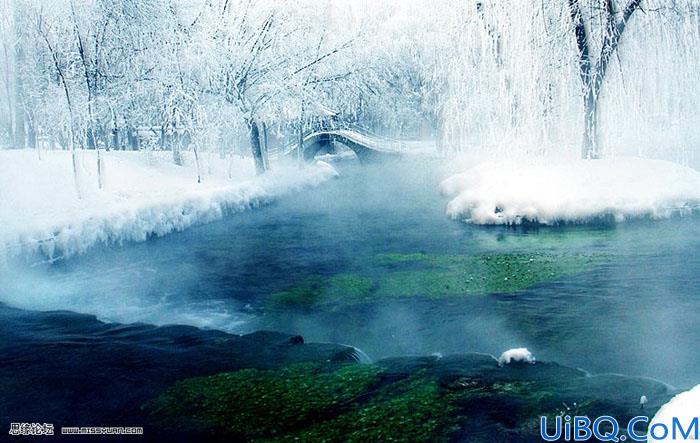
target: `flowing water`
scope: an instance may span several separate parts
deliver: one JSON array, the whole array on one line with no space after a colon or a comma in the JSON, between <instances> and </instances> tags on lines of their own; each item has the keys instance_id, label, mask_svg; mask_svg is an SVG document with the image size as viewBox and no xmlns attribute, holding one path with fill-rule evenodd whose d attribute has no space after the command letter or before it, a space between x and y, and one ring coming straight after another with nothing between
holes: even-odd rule
<instances>
[{"instance_id":1,"label":"flowing water","mask_svg":"<svg viewBox=\"0 0 700 443\"><path fill-rule=\"evenodd\" d=\"M104 319L123 322L181 323L240 332L269 329L304 335L307 341L336 342L355 345L374 359L387 356L439 353L485 352L495 354L514 347L527 347L539 358L596 372L613 372L654 377L682 388L700 381L700 218L692 217L660 221L636 221L616 225L578 226L533 229L472 226L444 217L445 201L436 190L443 173L422 163L407 163L391 168L339 163L341 178L314 189L288 196L267 207L146 242L94 249L83 255L52 264L0 270L0 302L31 309L64 309L95 314Z\"/></svg>"}]
</instances>

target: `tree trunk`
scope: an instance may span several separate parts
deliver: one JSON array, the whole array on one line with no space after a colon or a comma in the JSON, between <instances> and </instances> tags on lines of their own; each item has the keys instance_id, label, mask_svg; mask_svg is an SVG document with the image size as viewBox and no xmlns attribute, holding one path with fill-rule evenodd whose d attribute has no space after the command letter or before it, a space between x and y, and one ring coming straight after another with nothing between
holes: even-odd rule
<instances>
[{"instance_id":1,"label":"tree trunk","mask_svg":"<svg viewBox=\"0 0 700 443\"><path fill-rule=\"evenodd\" d=\"M269 160L268 139L268 133L266 124L263 121L262 126L262 154L264 167L266 171L271 169Z\"/></svg>"},{"instance_id":2,"label":"tree trunk","mask_svg":"<svg viewBox=\"0 0 700 443\"><path fill-rule=\"evenodd\" d=\"M170 150L171 148L169 144L168 145L167 134L165 127L161 124L159 139L161 150Z\"/></svg>"},{"instance_id":3,"label":"tree trunk","mask_svg":"<svg viewBox=\"0 0 700 443\"><path fill-rule=\"evenodd\" d=\"M111 131L112 132L111 137L111 141L112 149L117 150L119 150L120 146L119 132L119 128L117 126L115 121L114 125Z\"/></svg>"},{"instance_id":4,"label":"tree trunk","mask_svg":"<svg viewBox=\"0 0 700 443\"><path fill-rule=\"evenodd\" d=\"M191 145L193 146L193 151L195 158L196 169L197 175L197 183L201 183L201 172L199 156L198 150L195 142Z\"/></svg>"},{"instance_id":5,"label":"tree trunk","mask_svg":"<svg viewBox=\"0 0 700 443\"><path fill-rule=\"evenodd\" d=\"M98 140L98 136L97 132L95 128L100 126L91 118L89 122L88 121L89 126L87 131L88 141L88 148L96 150L96 155L97 165L96 163L97 175L98 189L103 189L104 185L103 175L104 171L104 165L105 159L101 152L100 146Z\"/></svg>"},{"instance_id":6,"label":"tree trunk","mask_svg":"<svg viewBox=\"0 0 700 443\"><path fill-rule=\"evenodd\" d=\"M127 140L127 143L130 149L134 151L138 150L139 146L138 140L138 136L135 129L130 126L128 127L127 128L127 132L126 136Z\"/></svg>"},{"instance_id":7,"label":"tree trunk","mask_svg":"<svg viewBox=\"0 0 700 443\"><path fill-rule=\"evenodd\" d=\"M22 42L18 42L16 46L15 55L15 98L14 115L15 119L14 128L14 147L17 149L22 149L26 147L25 119L25 115L23 111L23 97L21 71L21 66L23 55L23 51L21 47Z\"/></svg>"},{"instance_id":8,"label":"tree trunk","mask_svg":"<svg viewBox=\"0 0 700 443\"><path fill-rule=\"evenodd\" d=\"M97 148L97 171L98 185L98 189L103 189L104 185L103 172L104 174L104 159L102 155L101 154L101 149Z\"/></svg>"},{"instance_id":9,"label":"tree trunk","mask_svg":"<svg viewBox=\"0 0 700 443\"><path fill-rule=\"evenodd\" d=\"M171 133L168 135L166 137L171 148L173 156L173 160L176 165L180 166L184 165L183 164L181 149L181 141L177 134L177 129L173 128Z\"/></svg>"},{"instance_id":10,"label":"tree trunk","mask_svg":"<svg viewBox=\"0 0 700 443\"><path fill-rule=\"evenodd\" d=\"M600 158L599 146L598 113L598 100L591 88L589 88L586 92L584 113L584 137L582 147L582 158L587 159L596 159Z\"/></svg>"},{"instance_id":11,"label":"tree trunk","mask_svg":"<svg viewBox=\"0 0 700 443\"><path fill-rule=\"evenodd\" d=\"M37 140L36 131L34 124L34 119L29 120L32 122L28 129L28 141L30 149L36 150L39 161L42 159L41 152L41 147Z\"/></svg>"},{"instance_id":12,"label":"tree trunk","mask_svg":"<svg viewBox=\"0 0 700 443\"><path fill-rule=\"evenodd\" d=\"M7 117L6 124L8 137L7 141L10 145L14 143L13 124L13 112L14 114L11 89L10 70L7 68L11 65L12 61L9 54L9 44L7 40L3 39L3 47L6 67L4 70L4 76L5 90L8 108L7 109Z\"/></svg>"},{"instance_id":13,"label":"tree trunk","mask_svg":"<svg viewBox=\"0 0 700 443\"><path fill-rule=\"evenodd\" d=\"M173 162L178 166L182 166L183 164L181 150L178 142L176 142L172 144L172 146Z\"/></svg>"},{"instance_id":14,"label":"tree trunk","mask_svg":"<svg viewBox=\"0 0 700 443\"><path fill-rule=\"evenodd\" d=\"M303 168L304 164L303 160L304 142L304 129L303 116L300 116L299 122L298 135L297 159L298 168Z\"/></svg>"},{"instance_id":15,"label":"tree trunk","mask_svg":"<svg viewBox=\"0 0 700 443\"><path fill-rule=\"evenodd\" d=\"M73 115L73 109L68 85L66 81L64 73L58 60L56 52L50 42L46 33L40 28L39 31L43 38L52 57L53 62L62 84L69 116L69 124L68 131L69 139L68 143L70 147L71 153L72 164L77 195L78 199L82 199L80 181L77 165L77 156L75 148L75 136L74 127L75 121Z\"/></svg>"},{"instance_id":16,"label":"tree trunk","mask_svg":"<svg viewBox=\"0 0 700 443\"><path fill-rule=\"evenodd\" d=\"M29 148L33 149L37 149L37 143L36 132L33 122L32 124L32 119L28 119L29 124L27 130L27 143Z\"/></svg>"},{"instance_id":17,"label":"tree trunk","mask_svg":"<svg viewBox=\"0 0 700 443\"><path fill-rule=\"evenodd\" d=\"M599 100L603 82L612 56L617 49L626 26L633 14L640 6L642 0L630 0L625 9L620 21L616 22L611 3L605 2L605 22L608 28L603 39L601 51L598 58L594 64L591 58L591 49L588 31L585 25L578 0L568 0L570 16L574 25L574 29L578 51L579 70L584 96L584 134L582 146L582 158L587 159L599 159L602 153L599 137L599 114L600 110Z\"/></svg>"},{"instance_id":18,"label":"tree trunk","mask_svg":"<svg viewBox=\"0 0 700 443\"><path fill-rule=\"evenodd\" d=\"M174 163L179 166L182 166L182 152L180 149L180 143L178 140L174 140L176 141L172 143L173 159L173 163Z\"/></svg>"},{"instance_id":19,"label":"tree trunk","mask_svg":"<svg viewBox=\"0 0 700 443\"><path fill-rule=\"evenodd\" d=\"M95 149L97 145L93 127L91 122L88 122L88 127L86 131L87 147L87 148L91 150Z\"/></svg>"},{"instance_id":20,"label":"tree trunk","mask_svg":"<svg viewBox=\"0 0 700 443\"><path fill-rule=\"evenodd\" d=\"M251 149L253 157L255 162L256 172L259 175L265 173L265 166L262 151L260 140L260 134L258 126L254 119L249 119L248 121L250 140Z\"/></svg>"}]
</instances>

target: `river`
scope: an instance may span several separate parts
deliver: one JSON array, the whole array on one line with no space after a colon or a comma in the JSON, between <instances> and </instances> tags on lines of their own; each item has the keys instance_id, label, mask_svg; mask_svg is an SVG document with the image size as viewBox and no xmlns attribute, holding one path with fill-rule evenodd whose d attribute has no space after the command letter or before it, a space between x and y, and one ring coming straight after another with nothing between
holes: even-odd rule
<instances>
[{"instance_id":1,"label":"river","mask_svg":"<svg viewBox=\"0 0 700 443\"><path fill-rule=\"evenodd\" d=\"M58 262L1 271L0 301L25 309L63 309L94 314L103 319L122 322L181 323L239 333L268 329L303 335L307 341L353 344L374 359L388 356L480 352L497 355L508 348L527 347L540 360L554 361L595 373L610 372L651 377L685 388L700 379L700 218L692 217L658 221L644 220L615 224L538 228L482 227L448 219L444 214L445 199L437 192L445 171L428 161L411 161L386 167L343 162L336 165L342 176L317 188L296 193L263 208L145 242L95 248L82 255Z\"/></svg>"}]
</instances>

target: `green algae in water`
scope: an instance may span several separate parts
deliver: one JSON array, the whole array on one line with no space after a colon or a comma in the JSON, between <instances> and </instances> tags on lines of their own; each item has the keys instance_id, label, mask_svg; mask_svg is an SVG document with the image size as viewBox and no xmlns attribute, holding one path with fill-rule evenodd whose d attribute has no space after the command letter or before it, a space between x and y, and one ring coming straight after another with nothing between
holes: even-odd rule
<instances>
[{"instance_id":1,"label":"green algae in water","mask_svg":"<svg viewBox=\"0 0 700 443\"><path fill-rule=\"evenodd\" d=\"M272 306L277 307L309 308L316 305L342 301L353 303L369 302L372 298L371 290L374 284L372 279L352 274L337 274L329 277L313 276L307 278L300 283L280 292L272 294Z\"/></svg>"},{"instance_id":2,"label":"green algae in water","mask_svg":"<svg viewBox=\"0 0 700 443\"><path fill-rule=\"evenodd\" d=\"M313 306L320 301L327 286L326 281L323 277L317 276L312 276L293 286L285 290L272 295L273 304L280 307L289 307L308 308Z\"/></svg>"},{"instance_id":3,"label":"green algae in water","mask_svg":"<svg viewBox=\"0 0 700 443\"><path fill-rule=\"evenodd\" d=\"M276 371L265 371L250 369L204 377L187 379L177 383L147 406L157 421L166 426L190 425L195 428L208 429L213 432L253 439L272 436L307 424L316 418L324 415L326 410L337 408L364 392L377 381L378 368L370 365L348 365L332 371L318 364L298 364Z\"/></svg>"},{"instance_id":4,"label":"green algae in water","mask_svg":"<svg viewBox=\"0 0 700 443\"><path fill-rule=\"evenodd\" d=\"M312 364L299 364L275 371L261 371L252 369L182 380L145 407L160 426L204 430L216 435L255 441L325 441L349 442L374 441L435 441L452 429L448 424L453 424L452 409L436 381L419 374L398 380L386 379L382 383L379 378L381 368L375 365L348 365L338 368L330 368Z\"/></svg>"},{"instance_id":5,"label":"green algae in water","mask_svg":"<svg viewBox=\"0 0 700 443\"><path fill-rule=\"evenodd\" d=\"M361 442L374 441L417 442L446 441L455 428L457 421L454 408L445 396L435 380L416 375L404 380L384 386L364 403L356 403L344 413L332 419L318 423L308 428L284 436L275 440L280 442L295 441Z\"/></svg>"},{"instance_id":6,"label":"green algae in water","mask_svg":"<svg viewBox=\"0 0 700 443\"><path fill-rule=\"evenodd\" d=\"M329 305L344 305L373 302L378 300L408 297L422 297L434 299L443 299L486 294L515 292L542 283L588 270L601 263L606 256L599 254L566 254L520 253L477 255L448 255L413 253L407 254L391 253L376 255L375 260L378 271L373 277L344 273L328 277L312 276L285 290L271 295L272 306L283 307L308 308Z\"/></svg>"},{"instance_id":7,"label":"green algae in water","mask_svg":"<svg viewBox=\"0 0 700 443\"><path fill-rule=\"evenodd\" d=\"M400 369L381 363L369 365L296 364L277 370L246 370L184 380L174 385L145 407L156 425L184 432L194 431L232 440L261 441L315 441L338 442L387 441L414 442L451 440L459 432L463 437L486 430L492 435L511 435L514 441L529 441L538 434L539 416L552 417L572 413L591 416L610 414L625 421L640 412L636 401L640 392L649 394L654 404L645 412L652 413L671 396L664 386L646 379L617 376L587 376L582 372L550 364L511 370L481 363L461 369L450 363L440 369Z\"/></svg>"},{"instance_id":8,"label":"green algae in water","mask_svg":"<svg viewBox=\"0 0 700 443\"><path fill-rule=\"evenodd\" d=\"M572 254L566 255L534 253L512 253L469 256L462 255L394 254L386 254L379 257L379 262L387 266L394 266L396 271L387 273L379 283L376 293L377 297L425 296L431 298L442 298L497 293L511 293L542 283L587 270L600 263L603 257L599 255L581 254Z\"/></svg>"}]
</instances>

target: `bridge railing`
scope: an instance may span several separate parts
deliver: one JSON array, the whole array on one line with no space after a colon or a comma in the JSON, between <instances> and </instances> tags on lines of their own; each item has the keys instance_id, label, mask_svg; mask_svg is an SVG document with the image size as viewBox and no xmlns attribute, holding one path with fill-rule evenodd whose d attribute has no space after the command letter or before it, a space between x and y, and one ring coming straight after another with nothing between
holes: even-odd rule
<instances>
[{"instance_id":1,"label":"bridge railing","mask_svg":"<svg viewBox=\"0 0 700 443\"><path fill-rule=\"evenodd\" d=\"M405 141L385 136L379 135L367 128L356 124L347 124L342 127L312 131L305 135L305 140L318 133L336 134L358 143L379 151L391 151L401 153L408 151L408 147ZM268 152L270 158L275 159L289 155L296 150L299 141L295 140L290 143Z\"/></svg>"},{"instance_id":2,"label":"bridge railing","mask_svg":"<svg viewBox=\"0 0 700 443\"><path fill-rule=\"evenodd\" d=\"M364 126L360 125L356 123L349 123L347 126L356 132L373 138L380 142L386 146L390 146L399 148L405 149L406 145L404 141L394 138L383 135L380 135L368 128Z\"/></svg>"}]
</instances>

